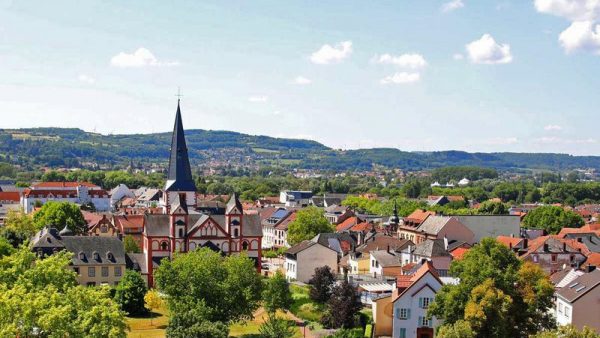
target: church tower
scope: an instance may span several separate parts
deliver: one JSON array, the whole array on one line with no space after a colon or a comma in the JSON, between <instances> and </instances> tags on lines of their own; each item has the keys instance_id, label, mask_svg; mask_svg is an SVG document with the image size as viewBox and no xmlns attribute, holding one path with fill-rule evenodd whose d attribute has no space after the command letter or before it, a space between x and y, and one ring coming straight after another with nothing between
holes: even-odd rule
<instances>
[{"instance_id":1,"label":"church tower","mask_svg":"<svg viewBox=\"0 0 600 338\"><path fill-rule=\"evenodd\" d=\"M170 213L171 205L176 201L187 206L196 206L196 187L192 177L191 167L188 156L188 151L186 143L181 115L180 105L180 101L178 100L176 115L171 144L167 179L161 200L161 204L167 213Z\"/></svg>"}]
</instances>

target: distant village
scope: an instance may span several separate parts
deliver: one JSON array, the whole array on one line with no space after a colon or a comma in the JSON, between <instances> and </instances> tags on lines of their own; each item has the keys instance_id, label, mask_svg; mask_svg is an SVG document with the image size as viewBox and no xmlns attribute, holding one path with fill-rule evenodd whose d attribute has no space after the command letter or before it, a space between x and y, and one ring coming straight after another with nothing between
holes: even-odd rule
<instances>
[{"instance_id":1,"label":"distant village","mask_svg":"<svg viewBox=\"0 0 600 338\"><path fill-rule=\"evenodd\" d=\"M179 106L173 133L168 168L137 169L167 171L167 181L163 188L140 187L132 190L123 183L108 190L88 182L35 182L25 189L3 184L0 194L0 222L4 222L11 210L21 210L27 214L34 214L48 202L68 202L81 206L85 222L85 234L75 234L67 224L49 224L31 238L29 243L31 251L43 258L65 250L73 254L71 267L77 274L79 284L88 286L117 285L127 270L139 271L148 287L154 286L154 272L164 259L172 259L174 254L205 248L228 256L243 253L253 260L257 272L268 278L280 271L290 283L309 284L318 268L327 267L358 290L362 306L372 310L372 337L433 337L441 321L427 315L427 309L443 286L460 284L461 280L451 273L451 263L462 259L485 238L493 238L510 250L519 260L537 265L546 273L554 288L554 302L551 309L556 325L573 325L578 328L588 327L600 332L600 322L596 311L589 311L590 304L597 304L600 292L600 204L585 204L574 207L553 205L578 214L584 221L583 226L563 227L558 233L550 234L545 230L521 226L528 213L545 205L539 202L514 204L503 214L478 214L450 215L420 208L405 216L399 215L396 202L391 215L371 214L359 211L343 203L351 194L332 193L316 194L311 191L284 190L278 195L261 197L254 201L242 201L238 194L214 195L199 193L192 177ZM333 229L290 245L288 229L307 208L317 208ZM485 202L494 203L500 200L483 201L467 200L463 195L429 195L419 201L431 207L460 202L475 211ZM467 187L473 182L464 178L455 182L432 182L431 187ZM127 252L123 243L125 237L132 238L140 248L140 252ZM366 200L387 201L374 193L355 195ZM316 177L319 172L295 171L297 177ZM592 178L595 172L581 172L582 176ZM384 177L376 177L385 183Z\"/></svg>"}]
</instances>

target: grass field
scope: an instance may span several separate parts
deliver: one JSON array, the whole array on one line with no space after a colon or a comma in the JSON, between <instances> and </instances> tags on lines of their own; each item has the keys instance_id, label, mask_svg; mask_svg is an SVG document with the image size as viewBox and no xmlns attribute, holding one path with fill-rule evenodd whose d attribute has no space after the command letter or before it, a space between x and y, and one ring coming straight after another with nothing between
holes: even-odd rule
<instances>
[{"instance_id":1,"label":"grass field","mask_svg":"<svg viewBox=\"0 0 600 338\"><path fill-rule=\"evenodd\" d=\"M127 323L131 330L128 334L128 338L160 338L165 337L165 329L168 322L167 309L164 307L159 309L154 313L152 319L150 316L138 317L127 317Z\"/></svg>"},{"instance_id":2,"label":"grass field","mask_svg":"<svg viewBox=\"0 0 600 338\"><path fill-rule=\"evenodd\" d=\"M252 148L253 151L257 153L280 153L278 152L280 151L276 150L261 148Z\"/></svg>"}]
</instances>

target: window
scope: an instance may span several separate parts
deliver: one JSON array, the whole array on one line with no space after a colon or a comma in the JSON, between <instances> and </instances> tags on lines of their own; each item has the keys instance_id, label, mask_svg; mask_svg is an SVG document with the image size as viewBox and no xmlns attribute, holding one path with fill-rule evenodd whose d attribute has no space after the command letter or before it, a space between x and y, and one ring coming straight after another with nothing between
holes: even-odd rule
<instances>
[{"instance_id":1,"label":"window","mask_svg":"<svg viewBox=\"0 0 600 338\"><path fill-rule=\"evenodd\" d=\"M431 323L431 322L427 317L421 316L420 316L418 320L418 326L423 327L430 327Z\"/></svg>"},{"instance_id":2,"label":"window","mask_svg":"<svg viewBox=\"0 0 600 338\"><path fill-rule=\"evenodd\" d=\"M406 328L400 328L399 331L399 338L406 338Z\"/></svg>"},{"instance_id":3,"label":"window","mask_svg":"<svg viewBox=\"0 0 600 338\"><path fill-rule=\"evenodd\" d=\"M242 244L242 248L244 251L248 250L248 244L247 242L243 242Z\"/></svg>"},{"instance_id":4,"label":"window","mask_svg":"<svg viewBox=\"0 0 600 338\"><path fill-rule=\"evenodd\" d=\"M397 312L397 318L402 320L409 319L410 317L410 309L406 308L399 308Z\"/></svg>"},{"instance_id":5,"label":"window","mask_svg":"<svg viewBox=\"0 0 600 338\"><path fill-rule=\"evenodd\" d=\"M94 282L88 282L87 284L88 288L90 286L94 286L97 284Z\"/></svg>"},{"instance_id":6,"label":"window","mask_svg":"<svg viewBox=\"0 0 600 338\"><path fill-rule=\"evenodd\" d=\"M569 318L570 316L570 308L566 306L564 308L564 313L565 317Z\"/></svg>"},{"instance_id":7,"label":"window","mask_svg":"<svg viewBox=\"0 0 600 338\"><path fill-rule=\"evenodd\" d=\"M559 303L558 310L558 312L562 314L563 312L563 304L561 303Z\"/></svg>"},{"instance_id":8,"label":"window","mask_svg":"<svg viewBox=\"0 0 600 338\"><path fill-rule=\"evenodd\" d=\"M98 253L96 252L94 252L93 255L93 259L98 261L100 258Z\"/></svg>"},{"instance_id":9,"label":"window","mask_svg":"<svg viewBox=\"0 0 600 338\"><path fill-rule=\"evenodd\" d=\"M419 307L423 308L424 309L428 308L429 304L433 301L433 298L424 297L420 297L419 300Z\"/></svg>"},{"instance_id":10,"label":"window","mask_svg":"<svg viewBox=\"0 0 600 338\"><path fill-rule=\"evenodd\" d=\"M538 256L536 255L532 255L533 262L536 263L538 262Z\"/></svg>"},{"instance_id":11,"label":"window","mask_svg":"<svg viewBox=\"0 0 600 338\"><path fill-rule=\"evenodd\" d=\"M234 229L234 237L238 237L239 235L239 229L235 228L237 229Z\"/></svg>"},{"instance_id":12,"label":"window","mask_svg":"<svg viewBox=\"0 0 600 338\"><path fill-rule=\"evenodd\" d=\"M161 245L161 250L166 251L168 247L168 246L167 242L162 242Z\"/></svg>"},{"instance_id":13,"label":"window","mask_svg":"<svg viewBox=\"0 0 600 338\"><path fill-rule=\"evenodd\" d=\"M551 256L551 260L552 262L556 262L557 260L557 256L556 254L552 254Z\"/></svg>"},{"instance_id":14,"label":"window","mask_svg":"<svg viewBox=\"0 0 600 338\"><path fill-rule=\"evenodd\" d=\"M180 238L184 237L184 230L185 229L181 228L179 230L179 236Z\"/></svg>"},{"instance_id":15,"label":"window","mask_svg":"<svg viewBox=\"0 0 600 338\"><path fill-rule=\"evenodd\" d=\"M95 277L95 267L88 267L88 277Z\"/></svg>"},{"instance_id":16,"label":"window","mask_svg":"<svg viewBox=\"0 0 600 338\"><path fill-rule=\"evenodd\" d=\"M108 277L109 273L109 271L108 267L102 267L101 269L101 273L102 277Z\"/></svg>"},{"instance_id":17,"label":"window","mask_svg":"<svg viewBox=\"0 0 600 338\"><path fill-rule=\"evenodd\" d=\"M114 267L114 274L116 277L120 277L122 273L121 267Z\"/></svg>"},{"instance_id":18,"label":"window","mask_svg":"<svg viewBox=\"0 0 600 338\"><path fill-rule=\"evenodd\" d=\"M78 267L74 267L73 269L76 274L79 275L80 272Z\"/></svg>"}]
</instances>

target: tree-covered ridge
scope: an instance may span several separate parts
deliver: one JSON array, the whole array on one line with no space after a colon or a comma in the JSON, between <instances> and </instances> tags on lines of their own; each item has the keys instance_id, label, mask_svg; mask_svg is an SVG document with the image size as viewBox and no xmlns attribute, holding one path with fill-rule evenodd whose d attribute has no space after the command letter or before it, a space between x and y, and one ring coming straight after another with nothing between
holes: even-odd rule
<instances>
[{"instance_id":1,"label":"tree-covered ridge","mask_svg":"<svg viewBox=\"0 0 600 338\"><path fill-rule=\"evenodd\" d=\"M337 150L329 148L315 141L257 136L228 131L186 130L186 138L192 163L198 164L212 159L242 164L277 165L286 167L343 171L348 170L368 170L376 166L417 170L451 166L470 167L474 166L501 169L518 168L531 169L564 170L579 168L591 168L600 169L600 156L573 156L565 154L513 153L470 153L461 151L410 152L392 148L383 148L348 150ZM167 161L171 135L169 132L147 134L115 135L104 135L71 128L30 128L26 129L0 129L0 158L26 166L77 167L90 163L123 166L131 161L147 163L161 163Z\"/></svg>"}]
</instances>

